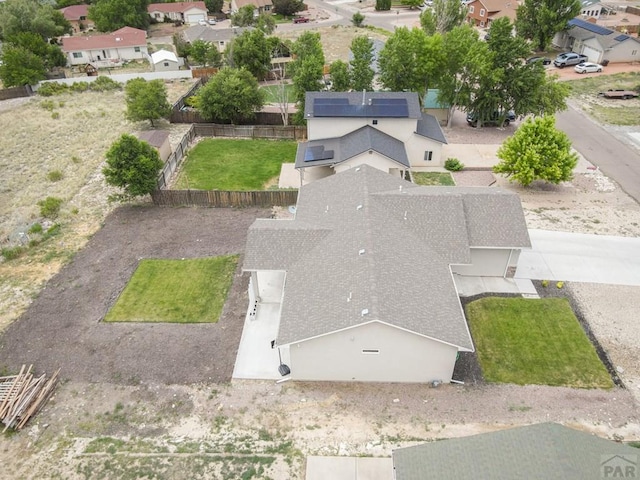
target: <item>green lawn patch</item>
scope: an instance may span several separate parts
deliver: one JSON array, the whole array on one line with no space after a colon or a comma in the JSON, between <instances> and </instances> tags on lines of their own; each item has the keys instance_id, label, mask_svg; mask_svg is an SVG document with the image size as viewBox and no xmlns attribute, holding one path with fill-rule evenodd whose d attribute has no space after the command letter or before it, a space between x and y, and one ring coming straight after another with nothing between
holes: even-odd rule
<instances>
[{"instance_id":1,"label":"green lawn patch","mask_svg":"<svg viewBox=\"0 0 640 480\"><path fill-rule=\"evenodd\" d=\"M484 377L491 382L526 384L537 384L583 388L609 388L613 386L612 380L575 316L568 301L561 298L533 299L488 297L469 303L466 307L467 317Z\"/></svg>"},{"instance_id":2,"label":"green lawn patch","mask_svg":"<svg viewBox=\"0 0 640 480\"><path fill-rule=\"evenodd\" d=\"M270 85L259 88L264 92L265 96L265 103L273 103L275 104L280 103L281 95L281 85ZM285 90L287 95L288 103L295 103L294 88L293 84L285 84Z\"/></svg>"},{"instance_id":3,"label":"green lawn patch","mask_svg":"<svg viewBox=\"0 0 640 480\"><path fill-rule=\"evenodd\" d=\"M418 185L435 186L456 186L450 173L446 172L412 172L414 183Z\"/></svg>"},{"instance_id":4,"label":"green lawn patch","mask_svg":"<svg viewBox=\"0 0 640 480\"><path fill-rule=\"evenodd\" d=\"M151 259L141 260L132 277L115 304L104 318L108 322L158 322L181 323L214 323L218 321L229 290L238 261L238 255L207 258L179 260Z\"/></svg>"},{"instance_id":5,"label":"green lawn patch","mask_svg":"<svg viewBox=\"0 0 640 480\"><path fill-rule=\"evenodd\" d=\"M252 140L230 139L207 139L200 142L189 152L176 182L176 189L227 190L238 191L263 190L267 184L279 175L282 163L294 163L297 143L293 141L256 139Z\"/></svg>"}]
</instances>

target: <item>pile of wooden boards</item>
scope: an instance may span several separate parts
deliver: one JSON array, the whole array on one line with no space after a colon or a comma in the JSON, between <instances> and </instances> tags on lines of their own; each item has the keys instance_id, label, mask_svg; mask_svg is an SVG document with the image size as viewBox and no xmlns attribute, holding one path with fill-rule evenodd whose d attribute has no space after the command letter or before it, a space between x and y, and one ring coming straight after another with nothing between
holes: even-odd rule
<instances>
[{"instance_id":1,"label":"pile of wooden boards","mask_svg":"<svg viewBox=\"0 0 640 480\"><path fill-rule=\"evenodd\" d=\"M47 380L45 374L35 378L32 372L32 364L28 369L23 365L18 375L0 377L0 420L5 426L4 431L10 428L17 430L22 429L31 417L35 415L51 396L58 379L60 368Z\"/></svg>"}]
</instances>

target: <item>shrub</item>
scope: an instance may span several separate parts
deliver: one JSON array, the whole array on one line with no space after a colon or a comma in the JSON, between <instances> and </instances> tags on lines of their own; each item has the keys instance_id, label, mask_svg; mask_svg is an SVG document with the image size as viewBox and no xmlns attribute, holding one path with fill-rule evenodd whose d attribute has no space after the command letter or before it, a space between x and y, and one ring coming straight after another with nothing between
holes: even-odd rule
<instances>
[{"instance_id":1,"label":"shrub","mask_svg":"<svg viewBox=\"0 0 640 480\"><path fill-rule=\"evenodd\" d=\"M445 162L444 166L446 170L456 172L454 171L459 171L463 169L464 168L464 164L463 164L456 158L448 158Z\"/></svg>"},{"instance_id":2,"label":"shrub","mask_svg":"<svg viewBox=\"0 0 640 480\"><path fill-rule=\"evenodd\" d=\"M38 202L38 204L40 207L40 214L42 217L54 219L58 216L63 200L59 198L55 197L47 197L46 199Z\"/></svg>"},{"instance_id":3,"label":"shrub","mask_svg":"<svg viewBox=\"0 0 640 480\"><path fill-rule=\"evenodd\" d=\"M43 228L41 224L39 223L35 223L28 229L28 233L33 234L39 234L43 232Z\"/></svg>"},{"instance_id":4,"label":"shrub","mask_svg":"<svg viewBox=\"0 0 640 480\"><path fill-rule=\"evenodd\" d=\"M547 280L542 280L541 285L545 288L549 285L549 281Z\"/></svg>"},{"instance_id":5,"label":"shrub","mask_svg":"<svg viewBox=\"0 0 640 480\"><path fill-rule=\"evenodd\" d=\"M70 86L70 90L77 93L82 92L84 92L88 90L89 86L88 82L75 82Z\"/></svg>"},{"instance_id":6,"label":"shrub","mask_svg":"<svg viewBox=\"0 0 640 480\"><path fill-rule=\"evenodd\" d=\"M564 285L564 282L560 281L556 283L557 290L558 289L562 289Z\"/></svg>"},{"instance_id":7,"label":"shrub","mask_svg":"<svg viewBox=\"0 0 640 480\"><path fill-rule=\"evenodd\" d=\"M47 179L52 182L56 182L61 180L63 177L63 173L59 170L52 170L47 173Z\"/></svg>"},{"instance_id":8,"label":"shrub","mask_svg":"<svg viewBox=\"0 0 640 480\"><path fill-rule=\"evenodd\" d=\"M0 252L6 261L12 260L17 258L25 252L25 247L19 246L14 247L10 247L2 248Z\"/></svg>"},{"instance_id":9,"label":"shrub","mask_svg":"<svg viewBox=\"0 0 640 480\"><path fill-rule=\"evenodd\" d=\"M71 157L71 159L74 164L78 164L81 163L81 159L77 156L75 156L75 155Z\"/></svg>"},{"instance_id":10,"label":"shrub","mask_svg":"<svg viewBox=\"0 0 640 480\"><path fill-rule=\"evenodd\" d=\"M45 100L41 102L40 101L40 106L45 109L51 111L55 108L55 103L51 100Z\"/></svg>"},{"instance_id":11,"label":"shrub","mask_svg":"<svg viewBox=\"0 0 640 480\"><path fill-rule=\"evenodd\" d=\"M95 81L89 84L89 89L93 91L100 91L98 92L108 91L121 90L122 86L120 83L113 80L107 76L99 76Z\"/></svg>"},{"instance_id":12,"label":"shrub","mask_svg":"<svg viewBox=\"0 0 640 480\"><path fill-rule=\"evenodd\" d=\"M37 94L43 96L49 96L58 95L64 93L68 91L69 87L66 83L54 82L48 82L42 84L38 89Z\"/></svg>"},{"instance_id":13,"label":"shrub","mask_svg":"<svg viewBox=\"0 0 640 480\"><path fill-rule=\"evenodd\" d=\"M59 119L60 117L60 113L56 111L54 111L53 113L52 111L51 118L55 120L55 119Z\"/></svg>"},{"instance_id":14,"label":"shrub","mask_svg":"<svg viewBox=\"0 0 640 480\"><path fill-rule=\"evenodd\" d=\"M362 13L358 12L357 12L353 14L352 19L352 24L356 27L362 27L365 19L365 17Z\"/></svg>"}]
</instances>

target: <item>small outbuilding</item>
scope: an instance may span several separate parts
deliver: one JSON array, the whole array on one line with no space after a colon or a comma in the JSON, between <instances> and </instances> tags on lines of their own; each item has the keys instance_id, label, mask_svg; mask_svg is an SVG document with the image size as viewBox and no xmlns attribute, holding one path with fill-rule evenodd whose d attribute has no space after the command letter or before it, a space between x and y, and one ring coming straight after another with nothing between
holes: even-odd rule
<instances>
[{"instance_id":1,"label":"small outbuilding","mask_svg":"<svg viewBox=\"0 0 640 480\"><path fill-rule=\"evenodd\" d=\"M175 71L179 70L179 62L176 54L167 50L160 50L151 54L152 64L154 71Z\"/></svg>"},{"instance_id":2,"label":"small outbuilding","mask_svg":"<svg viewBox=\"0 0 640 480\"><path fill-rule=\"evenodd\" d=\"M172 152L172 151L169 139L169 132L165 130L150 130L146 131L142 131L137 133L139 140L145 141L158 150L160 157L163 162L166 162Z\"/></svg>"}]
</instances>

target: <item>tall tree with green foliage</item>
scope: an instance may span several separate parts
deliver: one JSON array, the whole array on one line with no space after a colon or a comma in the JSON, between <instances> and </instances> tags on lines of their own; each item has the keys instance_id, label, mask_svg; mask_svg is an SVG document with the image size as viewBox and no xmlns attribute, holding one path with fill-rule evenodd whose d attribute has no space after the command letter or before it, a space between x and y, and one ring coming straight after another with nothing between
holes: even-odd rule
<instances>
[{"instance_id":1,"label":"tall tree with green foliage","mask_svg":"<svg viewBox=\"0 0 640 480\"><path fill-rule=\"evenodd\" d=\"M423 97L429 84L436 85L444 62L442 44L442 39L440 35L427 36L423 30L416 28L410 30L406 27L396 28L394 33L387 41L379 56L380 81L386 89L393 91L412 91Z\"/></svg>"},{"instance_id":2,"label":"tall tree with green foliage","mask_svg":"<svg viewBox=\"0 0 640 480\"><path fill-rule=\"evenodd\" d=\"M555 184L572 179L573 170L578 162L577 154L571 151L571 143L567 135L555 128L555 118L551 116L528 118L511 137L506 140L498 151L497 156L502 160L492 169L496 173L502 173L526 187L535 180L543 180Z\"/></svg>"},{"instance_id":3,"label":"tall tree with green foliage","mask_svg":"<svg viewBox=\"0 0 640 480\"><path fill-rule=\"evenodd\" d=\"M54 67L64 67L67 63L67 58L58 45L47 42L38 34L30 32L24 32L11 36L7 43L16 47L21 47L30 52L36 55L41 59L45 69L49 70Z\"/></svg>"},{"instance_id":4,"label":"tall tree with green foliage","mask_svg":"<svg viewBox=\"0 0 640 480\"><path fill-rule=\"evenodd\" d=\"M297 112L293 120L298 124L304 123L305 94L309 91L319 91L323 89L323 77L325 57L323 52L319 33L306 31L292 44L292 53L297 57L290 65L292 76L297 107Z\"/></svg>"},{"instance_id":5,"label":"tall tree with green foliage","mask_svg":"<svg viewBox=\"0 0 640 480\"><path fill-rule=\"evenodd\" d=\"M106 154L106 166L102 170L107 184L113 186L121 188L123 193L112 196L111 199L127 200L152 193L157 187L158 176L163 164L156 149L146 142L140 140L130 134L123 134L120 139L114 142Z\"/></svg>"},{"instance_id":6,"label":"tall tree with green foliage","mask_svg":"<svg viewBox=\"0 0 640 480\"><path fill-rule=\"evenodd\" d=\"M305 6L302 0L273 0L273 9L274 13L279 14L285 16L291 16L300 11L304 10Z\"/></svg>"},{"instance_id":7,"label":"tall tree with green foliage","mask_svg":"<svg viewBox=\"0 0 640 480\"><path fill-rule=\"evenodd\" d=\"M341 60L336 60L330 65L330 69L331 91L345 92L351 88L351 82L349 70L349 65L345 62Z\"/></svg>"},{"instance_id":8,"label":"tall tree with green foliage","mask_svg":"<svg viewBox=\"0 0 640 480\"><path fill-rule=\"evenodd\" d=\"M241 35L234 38L227 49L226 56L228 63L235 68L244 68L250 72L257 80L262 80L271 67L271 53L270 44L262 31L257 29L245 30Z\"/></svg>"},{"instance_id":9,"label":"tall tree with green foliage","mask_svg":"<svg viewBox=\"0 0 640 480\"><path fill-rule=\"evenodd\" d=\"M274 17L269 13L260 13L256 21L255 26L258 30L262 31L264 34L269 35L273 33L276 27L276 22Z\"/></svg>"},{"instance_id":10,"label":"tall tree with green foliage","mask_svg":"<svg viewBox=\"0 0 640 480\"><path fill-rule=\"evenodd\" d=\"M166 117L171 113L171 106L167 100L167 90L163 81L159 79L148 81L141 78L135 78L128 81L125 86L125 98L127 107L127 111L126 115L129 120L136 121L149 120L154 127L154 120Z\"/></svg>"},{"instance_id":11,"label":"tall tree with green foliage","mask_svg":"<svg viewBox=\"0 0 640 480\"><path fill-rule=\"evenodd\" d=\"M61 36L72 31L72 27L60 12L53 9L52 5L36 0L7 0L4 2L0 2L0 36L5 42L10 40L12 36L22 33L28 32L40 35L43 39L47 40L54 37Z\"/></svg>"},{"instance_id":12,"label":"tall tree with green foliage","mask_svg":"<svg viewBox=\"0 0 640 480\"><path fill-rule=\"evenodd\" d=\"M97 0L94 4L90 5L88 12L88 16L94 23L97 29L102 32L111 32L126 26L145 30L149 27L150 18L147 9L149 2L148 0Z\"/></svg>"},{"instance_id":13,"label":"tall tree with green foliage","mask_svg":"<svg viewBox=\"0 0 640 480\"><path fill-rule=\"evenodd\" d=\"M231 22L232 26L243 27L247 27L252 26L256 23L257 19L254 14L256 7L250 3L239 8L238 11L231 16Z\"/></svg>"},{"instance_id":14,"label":"tall tree with green foliage","mask_svg":"<svg viewBox=\"0 0 640 480\"><path fill-rule=\"evenodd\" d=\"M221 13L224 5L224 0L203 0L205 1L205 5L209 13Z\"/></svg>"},{"instance_id":15,"label":"tall tree with green foliage","mask_svg":"<svg viewBox=\"0 0 640 480\"><path fill-rule=\"evenodd\" d=\"M581 8L581 4L579 0L526 0L517 7L516 14L517 14L515 26L518 35L533 42L537 51L545 51L556 33L567 28L568 21L580 14Z\"/></svg>"},{"instance_id":16,"label":"tall tree with green foliage","mask_svg":"<svg viewBox=\"0 0 640 480\"><path fill-rule=\"evenodd\" d=\"M427 35L432 35L436 33L444 34L450 31L454 28L463 24L467 15L468 9L464 3L457 0L434 0L432 8L424 10L420 16L420 23Z\"/></svg>"},{"instance_id":17,"label":"tall tree with green foliage","mask_svg":"<svg viewBox=\"0 0 640 480\"><path fill-rule=\"evenodd\" d=\"M373 81L375 73L372 67L374 57L373 42L370 38L363 36L357 36L352 40L351 47L351 52L353 57L349 64L350 68L351 88L357 91L373 91Z\"/></svg>"},{"instance_id":18,"label":"tall tree with green foliage","mask_svg":"<svg viewBox=\"0 0 640 480\"><path fill-rule=\"evenodd\" d=\"M212 121L228 122L233 124L252 119L264 104L264 94L259 88L258 83L254 76L245 69L236 69L228 67L224 67L201 88L197 96L200 113L205 120Z\"/></svg>"},{"instance_id":19,"label":"tall tree with green foliage","mask_svg":"<svg viewBox=\"0 0 640 480\"><path fill-rule=\"evenodd\" d=\"M200 65L212 67L219 67L222 63L222 55L213 43L202 40L195 40L191 45L189 49L189 56L195 65Z\"/></svg>"},{"instance_id":20,"label":"tall tree with green foliage","mask_svg":"<svg viewBox=\"0 0 640 480\"><path fill-rule=\"evenodd\" d=\"M2 62L0 65L0 79L5 87L10 87L26 85L34 85L45 78L46 69L42 59L37 55L22 47L17 47L9 44L4 46L0 58Z\"/></svg>"}]
</instances>

